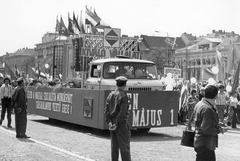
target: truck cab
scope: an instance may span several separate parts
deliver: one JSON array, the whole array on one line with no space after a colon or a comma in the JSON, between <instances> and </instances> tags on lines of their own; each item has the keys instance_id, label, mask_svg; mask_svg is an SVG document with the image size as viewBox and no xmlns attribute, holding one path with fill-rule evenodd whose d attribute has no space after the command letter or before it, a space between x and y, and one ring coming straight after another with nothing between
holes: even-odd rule
<instances>
[{"instance_id":1,"label":"truck cab","mask_svg":"<svg viewBox=\"0 0 240 161\"><path fill-rule=\"evenodd\" d=\"M163 85L158 78L156 65L152 62L151 61L135 59L125 58L110 58L108 59L101 59L95 60L90 63L90 67L87 80L86 81L86 85L87 89L97 89L114 90L116 87L116 83L115 78L119 76L124 76L128 78L128 80L126 90L135 91L133 90L140 91L159 91L163 90Z\"/></svg>"}]
</instances>

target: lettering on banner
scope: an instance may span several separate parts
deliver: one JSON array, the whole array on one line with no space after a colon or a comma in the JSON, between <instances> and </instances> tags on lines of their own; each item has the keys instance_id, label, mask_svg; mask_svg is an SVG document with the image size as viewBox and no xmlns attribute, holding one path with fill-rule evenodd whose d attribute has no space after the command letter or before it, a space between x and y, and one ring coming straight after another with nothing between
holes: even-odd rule
<instances>
[{"instance_id":1,"label":"lettering on banner","mask_svg":"<svg viewBox=\"0 0 240 161\"><path fill-rule=\"evenodd\" d=\"M35 92L35 99L39 100L43 100L43 92Z\"/></svg>"},{"instance_id":2,"label":"lettering on banner","mask_svg":"<svg viewBox=\"0 0 240 161\"><path fill-rule=\"evenodd\" d=\"M139 93L127 93L129 100L129 110L132 110L132 127L139 127L150 126L159 126L162 124L161 117L163 113L162 114L162 109L149 109L143 108L139 109ZM171 123L172 125L172 120Z\"/></svg>"},{"instance_id":3,"label":"lettering on banner","mask_svg":"<svg viewBox=\"0 0 240 161\"><path fill-rule=\"evenodd\" d=\"M44 100L49 101L56 101L56 93L50 92L44 92Z\"/></svg>"},{"instance_id":4,"label":"lettering on banner","mask_svg":"<svg viewBox=\"0 0 240 161\"><path fill-rule=\"evenodd\" d=\"M56 112L61 112L61 103L53 103L52 106L53 111Z\"/></svg>"},{"instance_id":5,"label":"lettering on banner","mask_svg":"<svg viewBox=\"0 0 240 161\"><path fill-rule=\"evenodd\" d=\"M71 114L71 110L72 112L71 107L69 104L68 104L62 104L62 113L67 114Z\"/></svg>"},{"instance_id":6,"label":"lettering on banner","mask_svg":"<svg viewBox=\"0 0 240 161\"><path fill-rule=\"evenodd\" d=\"M27 98L28 98L32 99L33 97L33 92L31 91L27 91Z\"/></svg>"},{"instance_id":7,"label":"lettering on banner","mask_svg":"<svg viewBox=\"0 0 240 161\"><path fill-rule=\"evenodd\" d=\"M28 91L27 94L27 98L31 98L36 99L36 109L39 109L44 110L57 112L67 114L72 114L72 105L73 94L68 93L64 93L46 92L38 92ZM42 101L39 101L40 100Z\"/></svg>"},{"instance_id":8,"label":"lettering on banner","mask_svg":"<svg viewBox=\"0 0 240 161\"><path fill-rule=\"evenodd\" d=\"M39 109L44 110L51 111L51 107L52 103L50 102L40 101L36 101L36 108Z\"/></svg>"},{"instance_id":9,"label":"lettering on banner","mask_svg":"<svg viewBox=\"0 0 240 161\"><path fill-rule=\"evenodd\" d=\"M141 58L141 53L138 51L119 50L117 49L104 49L88 48L81 48L81 55L86 56L96 57L101 58L112 58L117 56L118 55L127 56L132 58L139 59Z\"/></svg>"}]
</instances>

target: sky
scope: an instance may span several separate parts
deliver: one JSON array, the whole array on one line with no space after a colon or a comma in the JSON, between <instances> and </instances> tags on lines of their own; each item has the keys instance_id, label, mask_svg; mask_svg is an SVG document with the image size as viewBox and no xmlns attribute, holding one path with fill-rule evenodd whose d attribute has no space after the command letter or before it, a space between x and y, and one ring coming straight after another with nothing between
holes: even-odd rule
<instances>
[{"instance_id":1,"label":"sky","mask_svg":"<svg viewBox=\"0 0 240 161\"><path fill-rule=\"evenodd\" d=\"M206 35L212 32L212 30L224 30L227 32L235 31L233 32L240 34L240 15L239 13L240 1L238 0L162 0L80 0L0 0L0 19L1 23L0 32L1 37L0 42L0 55L4 55L7 52L12 53L24 47L34 48L36 44L41 43L42 37L46 32L55 32L56 18L62 16L66 26L68 25L68 12L71 18L74 11L75 15L79 15L82 9L84 19L85 7L94 9L101 19L113 28L121 28L121 34L132 36L139 36L143 34L151 36L161 36L180 37L182 33L186 32L197 36Z\"/></svg>"}]
</instances>

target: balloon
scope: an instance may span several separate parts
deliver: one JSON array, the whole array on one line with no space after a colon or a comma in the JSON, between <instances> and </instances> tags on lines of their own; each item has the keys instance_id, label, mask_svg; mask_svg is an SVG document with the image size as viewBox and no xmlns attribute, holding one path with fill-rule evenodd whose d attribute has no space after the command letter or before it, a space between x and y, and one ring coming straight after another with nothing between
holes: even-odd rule
<instances>
[{"instance_id":1,"label":"balloon","mask_svg":"<svg viewBox=\"0 0 240 161\"><path fill-rule=\"evenodd\" d=\"M219 68L215 66L213 67L211 68L213 69L211 69L214 74L218 74L219 70Z\"/></svg>"},{"instance_id":2,"label":"balloon","mask_svg":"<svg viewBox=\"0 0 240 161\"><path fill-rule=\"evenodd\" d=\"M45 64L45 68L48 69L49 68L49 64Z\"/></svg>"},{"instance_id":3,"label":"balloon","mask_svg":"<svg viewBox=\"0 0 240 161\"><path fill-rule=\"evenodd\" d=\"M226 91L229 92L231 92L232 88L230 85L227 85L226 87Z\"/></svg>"},{"instance_id":4,"label":"balloon","mask_svg":"<svg viewBox=\"0 0 240 161\"><path fill-rule=\"evenodd\" d=\"M190 81L192 84L196 83L196 78L192 77L190 80Z\"/></svg>"},{"instance_id":5,"label":"balloon","mask_svg":"<svg viewBox=\"0 0 240 161\"><path fill-rule=\"evenodd\" d=\"M213 85L217 82L212 78L209 78L208 81L208 85Z\"/></svg>"},{"instance_id":6,"label":"balloon","mask_svg":"<svg viewBox=\"0 0 240 161\"><path fill-rule=\"evenodd\" d=\"M172 73L167 73L167 77L172 78Z\"/></svg>"}]
</instances>

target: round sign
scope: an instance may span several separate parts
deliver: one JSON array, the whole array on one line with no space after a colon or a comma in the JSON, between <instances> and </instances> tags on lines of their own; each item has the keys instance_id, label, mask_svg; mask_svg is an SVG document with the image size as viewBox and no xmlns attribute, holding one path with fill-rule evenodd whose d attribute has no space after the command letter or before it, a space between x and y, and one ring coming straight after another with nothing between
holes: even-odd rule
<instances>
[{"instance_id":1,"label":"round sign","mask_svg":"<svg viewBox=\"0 0 240 161\"><path fill-rule=\"evenodd\" d=\"M190 80L192 84L196 83L196 81L197 81L195 77L192 77Z\"/></svg>"},{"instance_id":2,"label":"round sign","mask_svg":"<svg viewBox=\"0 0 240 161\"><path fill-rule=\"evenodd\" d=\"M232 88L230 85L227 85L226 87L226 91L229 92L231 92Z\"/></svg>"},{"instance_id":3,"label":"round sign","mask_svg":"<svg viewBox=\"0 0 240 161\"><path fill-rule=\"evenodd\" d=\"M49 64L45 64L45 68L48 69L49 68Z\"/></svg>"},{"instance_id":4,"label":"round sign","mask_svg":"<svg viewBox=\"0 0 240 161\"><path fill-rule=\"evenodd\" d=\"M218 74L219 70L219 68L215 66L213 67L211 68L213 69L211 69L214 74Z\"/></svg>"}]
</instances>

